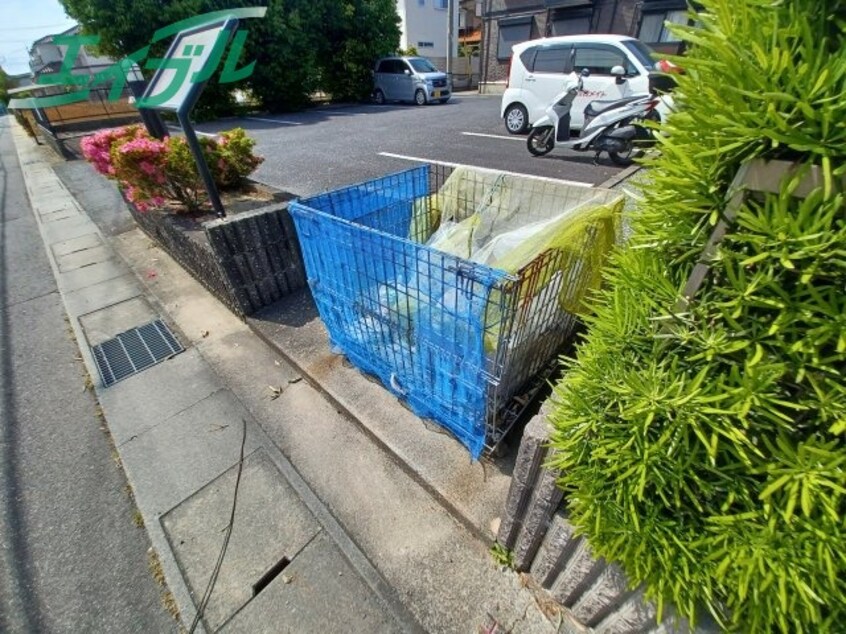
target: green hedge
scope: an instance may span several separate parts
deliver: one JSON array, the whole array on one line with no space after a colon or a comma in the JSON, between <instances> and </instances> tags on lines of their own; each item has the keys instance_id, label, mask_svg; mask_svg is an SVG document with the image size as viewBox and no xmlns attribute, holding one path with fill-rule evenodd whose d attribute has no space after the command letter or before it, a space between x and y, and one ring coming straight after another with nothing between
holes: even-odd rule
<instances>
[{"instance_id":1,"label":"green hedge","mask_svg":"<svg viewBox=\"0 0 846 634\"><path fill-rule=\"evenodd\" d=\"M651 595L691 619L707 607L728 629L746 632L846 632L846 387L846 199L836 186L846 175L846 2L831 0L700 0L696 27L678 30L690 46L676 95L681 107L669 122L635 217L633 242L614 256L585 339L556 392L554 445L572 520L602 556L621 563L634 583L645 582ZM722 211L728 186L743 161L757 157L786 159L822 167L825 184L804 201L787 195L796 182L784 182L782 193L747 202L717 252L710 274L687 314L673 315L678 298Z\"/></svg>"}]
</instances>

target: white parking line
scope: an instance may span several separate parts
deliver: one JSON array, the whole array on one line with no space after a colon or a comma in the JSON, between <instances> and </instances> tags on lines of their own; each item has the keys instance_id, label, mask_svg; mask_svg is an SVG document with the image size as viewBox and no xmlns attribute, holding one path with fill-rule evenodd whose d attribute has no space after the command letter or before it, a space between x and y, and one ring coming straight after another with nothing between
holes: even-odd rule
<instances>
[{"instance_id":1,"label":"white parking line","mask_svg":"<svg viewBox=\"0 0 846 634\"><path fill-rule=\"evenodd\" d=\"M380 156L421 163L429 163L451 167L469 167L482 172L486 172L516 176L529 178L541 181L590 188L594 187L594 184L585 182L567 180L522 173L476 166L465 164L435 160L392 153L388 152L378 152Z\"/></svg>"},{"instance_id":2,"label":"white parking line","mask_svg":"<svg viewBox=\"0 0 846 634\"><path fill-rule=\"evenodd\" d=\"M483 133L469 132L463 132L460 134L467 136L471 136L489 138L508 140L525 142L525 137L499 135Z\"/></svg>"},{"instance_id":3,"label":"white parking line","mask_svg":"<svg viewBox=\"0 0 846 634\"><path fill-rule=\"evenodd\" d=\"M348 110L339 110L317 109L307 111L306 114L323 114L347 116L357 116L370 114L368 113L376 108L373 106L369 106L365 104L360 104L359 108L363 107L369 109L366 111L358 111L351 108Z\"/></svg>"},{"instance_id":4,"label":"white parking line","mask_svg":"<svg viewBox=\"0 0 846 634\"><path fill-rule=\"evenodd\" d=\"M302 122L293 121L276 119L265 118L257 117L245 117L245 119L254 121L274 123L288 125L292 125L297 126L302 125Z\"/></svg>"}]
</instances>

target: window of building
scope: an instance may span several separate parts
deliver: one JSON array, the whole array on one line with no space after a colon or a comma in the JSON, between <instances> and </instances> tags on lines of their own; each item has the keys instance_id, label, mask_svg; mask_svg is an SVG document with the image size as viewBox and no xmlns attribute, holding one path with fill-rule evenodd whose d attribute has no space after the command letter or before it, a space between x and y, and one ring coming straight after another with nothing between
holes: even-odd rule
<instances>
[{"instance_id":1,"label":"window of building","mask_svg":"<svg viewBox=\"0 0 846 634\"><path fill-rule=\"evenodd\" d=\"M429 41L418 41L417 44L417 48L431 48L434 46L433 42Z\"/></svg>"},{"instance_id":2,"label":"window of building","mask_svg":"<svg viewBox=\"0 0 846 634\"><path fill-rule=\"evenodd\" d=\"M611 46L605 45L598 45L576 44L573 66L577 72L587 67L591 74L610 75L613 67L618 65L623 67L627 74L633 74L637 72L635 67L628 59L623 52Z\"/></svg>"},{"instance_id":3,"label":"window of building","mask_svg":"<svg viewBox=\"0 0 846 634\"><path fill-rule=\"evenodd\" d=\"M585 34L591 32L591 25L594 9L590 0L570 0L566 2L547 0L547 6L554 5L558 7L551 10L549 16L549 35L554 36Z\"/></svg>"},{"instance_id":4,"label":"window of building","mask_svg":"<svg viewBox=\"0 0 846 634\"><path fill-rule=\"evenodd\" d=\"M590 32L590 25L591 21L590 17L575 17L577 18L562 19L556 20L552 22L551 35L555 36L572 35L585 34Z\"/></svg>"},{"instance_id":5,"label":"window of building","mask_svg":"<svg viewBox=\"0 0 846 634\"><path fill-rule=\"evenodd\" d=\"M669 31L665 23L682 24L688 24L688 16L686 10L673 10L671 11L665 11L644 13L642 20L638 37L641 41L649 43L668 42L678 42L681 40Z\"/></svg>"},{"instance_id":6,"label":"window of building","mask_svg":"<svg viewBox=\"0 0 846 634\"><path fill-rule=\"evenodd\" d=\"M498 23L499 37L498 36L497 55L497 59L510 59L512 52L512 47L516 44L532 39L532 29L533 21L531 16L524 17L499 19Z\"/></svg>"},{"instance_id":7,"label":"window of building","mask_svg":"<svg viewBox=\"0 0 846 634\"><path fill-rule=\"evenodd\" d=\"M448 7L448 0L434 0L434 7L437 9L447 9Z\"/></svg>"}]
</instances>

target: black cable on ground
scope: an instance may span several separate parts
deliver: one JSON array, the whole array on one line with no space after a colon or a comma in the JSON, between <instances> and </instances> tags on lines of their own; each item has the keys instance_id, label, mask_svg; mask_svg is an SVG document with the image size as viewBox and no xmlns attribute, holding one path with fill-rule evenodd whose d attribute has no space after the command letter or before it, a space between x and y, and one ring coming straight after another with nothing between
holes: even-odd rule
<instances>
[{"instance_id":1,"label":"black cable on ground","mask_svg":"<svg viewBox=\"0 0 846 634\"><path fill-rule=\"evenodd\" d=\"M193 621L189 630L189 634L193 634L203 615L210 599L224 560L233 528L237 503L239 488L242 474L247 431L247 424L245 419L242 419L243 427L242 437L238 467L229 522L220 552L214 568Z\"/></svg>"}]
</instances>

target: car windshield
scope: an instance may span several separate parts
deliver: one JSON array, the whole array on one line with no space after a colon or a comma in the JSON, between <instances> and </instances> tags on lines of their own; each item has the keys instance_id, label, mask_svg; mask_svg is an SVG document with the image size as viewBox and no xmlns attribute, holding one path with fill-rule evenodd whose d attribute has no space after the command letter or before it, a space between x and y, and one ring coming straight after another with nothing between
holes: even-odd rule
<instances>
[{"instance_id":1,"label":"car windshield","mask_svg":"<svg viewBox=\"0 0 846 634\"><path fill-rule=\"evenodd\" d=\"M429 60L422 58L413 58L408 60L408 61L416 72L438 72L438 70Z\"/></svg>"},{"instance_id":2,"label":"car windshield","mask_svg":"<svg viewBox=\"0 0 846 634\"><path fill-rule=\"evenodd\" d=\"M655 64L654 51L648 46L639 40L633 40L623 40L622 43L629 51L633 53L640 63L648 70L653 70Z\"/></svg>"}]
</instances>

